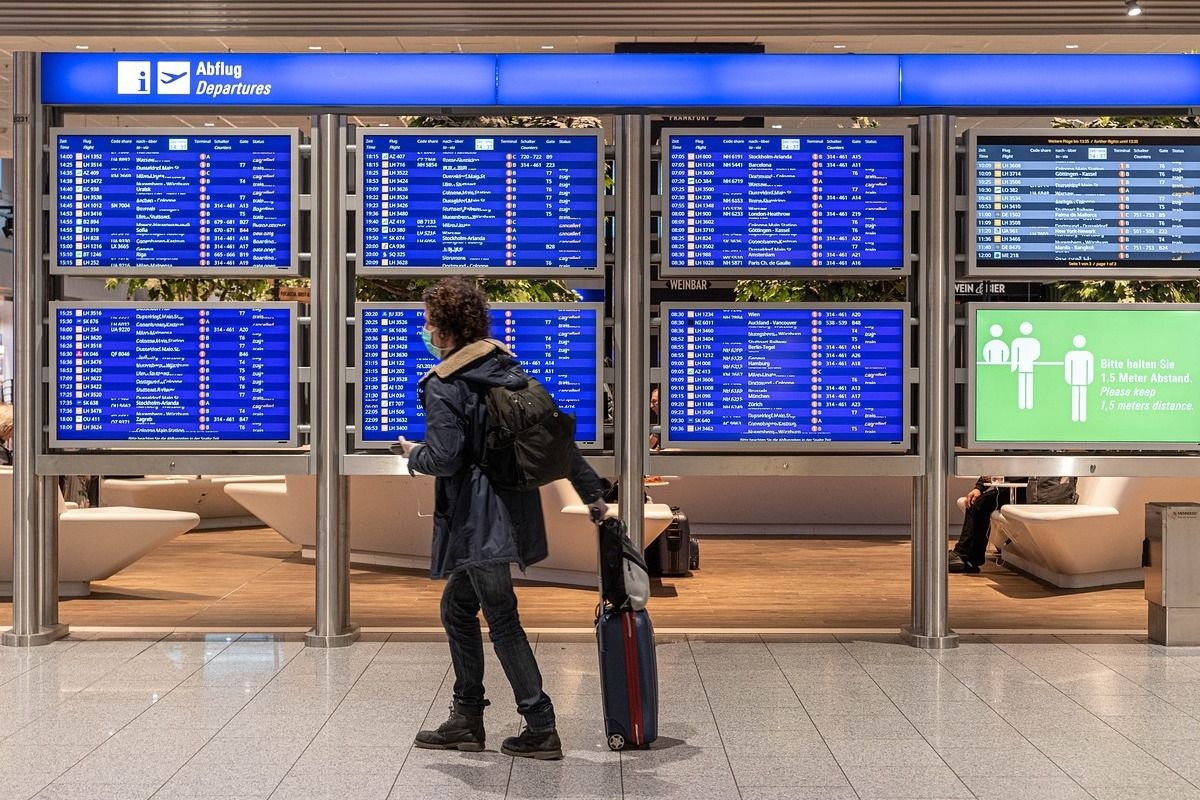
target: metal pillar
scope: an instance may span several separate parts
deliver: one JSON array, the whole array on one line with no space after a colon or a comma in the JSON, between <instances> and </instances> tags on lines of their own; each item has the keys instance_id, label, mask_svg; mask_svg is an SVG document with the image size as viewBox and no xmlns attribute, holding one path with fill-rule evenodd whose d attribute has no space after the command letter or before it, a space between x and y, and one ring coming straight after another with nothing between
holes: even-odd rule
<instances>
[{"instance_id":1,"label":"metal pillar","mask_svg":"<svg viewBox=\"0 0 1200 800\"><path fill-rule=\"evenodd\" d=\"M68 626L59 624L58 609L59 593L59 489L57 476L38 475L36 491L40 502L41 532L41 576L39 616L43 629L58 629L61 635L66 635Z\"/></svg>"},{"instance_id":2,"label":"metal pillar","mask_svg":"<svg viewBox=\"0 0 1200 800\"><path fill-rule=\"evenodd\" d=\"M37 55L23 51L14 55L14 325L13 538L13 614L11 630L0 633L0 645L25 647L46 644L67 634L65 626L46 624L46 619L57 620L57 541L51 535L48 554L42 547L47 543L42 511L47 479L37 477L35 466L41 434L39 408L43 343L41 296L37 288L45 273L39 242L43 128L37 96ZM44 561L48 555L55 559L44 574ZM53 581L43 593L43 582L47 577ZM47 605L55 606L50 614ZM57 514L57 498L53 510Z\"/></svg>"},{"instance_id":3,"label":"metal pillar","mask_svg":"<svg viewBox=\"0 0 1200 800\"><path fill-rule=\"evenodd\" d=\"M620 191L617 208L618 251L613 279L614 306L615 424L615 455L623 498L619 514L627 525L631 541L640 551L644 538L644 520L641 500L647 442L649 392L646 379L648 252L647 246L648 214L645 116L623 115L616 118L616 174Z\"/></svg>"},{"instance_id":4,"label":"metal pillar","mask_svg":"<svg viewBox=\"0 0 1200 800\"><path fill-rule=\"evenodd\" d=\"M928 649L957 648L959 638L947 625L947 533L946 488L952 448L950 404L953 357L953 299L950 293L954 268L954 120L947 115L932 115L921 118L921 156L922 246L919 279L919 304L922 401L920 431L924 464L923 475L915 480L912 538L912 624L902 630L912 646Z\"/></svg>"},{"instance_id":5,"label":"metal pillar","mask_svg":"<svg viewBox=\"0 0 1200 800\"><path fill-rule=\"evenodd\" d=\"M311 365L310 404L312 415L310 442L316 470L316 617L314 626L305 636L306 645L314 647L338 647L350 645L359 638L358 626L349 623L349 546L346 513L348 505L347 478L341 474L340 454L343 444L339 397L345 388L340 369L340 342L346 314L343 308L345 157L345 118L325 113L315 119L312 155L315 171L313 184L316 206L314 258L312 262L312 322L310 336Z\"/></svg>"}]
</instances>

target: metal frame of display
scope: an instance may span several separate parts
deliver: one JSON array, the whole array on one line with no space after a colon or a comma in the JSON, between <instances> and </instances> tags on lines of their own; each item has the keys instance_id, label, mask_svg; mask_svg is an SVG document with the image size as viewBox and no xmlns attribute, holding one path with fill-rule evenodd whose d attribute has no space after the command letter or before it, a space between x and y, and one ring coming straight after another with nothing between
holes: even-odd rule
<instances>
[{"instance_id":1,"label":"metal frame of display","mask_svg":"<svg viewBox=\"0 0 1200 800\"><path fill-rule=\"evenodd\" d=\"M1065 441L1052 441L1038 442L1018 440L1000 441L976 439L976 384L971 379L977 366L975 358L978 331L976 315L971 312L982 307L997 310L1110 311L1133 314L1140 310L1150 310L1190 312L1200 320L1200 303L1092 303L1070 302L1058 303L1035 302L1031 303L964 303L967 316L967 333L965 354L967 359L966 443L968 450L1032 451L1070 454L1074 451L1102 451L1151 453L1162 451L1200 453L1200 430L1195 442L1097 442L1085 443ZM1095 369L1096 376L1100 374L1101 369L1098 365Z\"/></svg>"},{"instance_id":2,"label":"metal frame of display","mask_svg":"<svg viewBox=\"0 0 1200 800\"><path fill-rule=\"evenodd\" d=\"M272 450L293 449L298 446L298 414L300 392L298 331L299 304L289 301L222 301L218 307L227 309L286 308L290 310L288 353L291 363L289 371L289 405L290 437L287 441L273 442L258 440L166 440L144 439L118 440L59 440L57 422L58 373L56 356L58 352L56 311L63 309L112 309L133 311L213 309L215 304L191 301L154 303L131 301L51 301L49 305L50 359L49 375L50 397L47 421L49 425L49 448L53 450L105 452L146 449L177 449L195 453L214 450Z\"/></svg>"},{"instance_id":3,"label":"metal frame of display","mask_svg":"<svg viewBox=\"0 0 1200 800\"><path fill-rule=\"evenodd\" d=\"M56 168L50 171L50 274L55 275L106 277L142 277L156 275L163 271L184 277L214 276L222 278L280 278L297 277L301 275L300 226L300 173L303 162L300 147L300 131L293 128L219 128L186 129L159 127L135 128L58 128L51 129L48 159L53 164L58 152L57 143L61 136L108 136L131 135L131 131L148 136L178 136L182 138L195 138L218 135L226 131L237 131L236 135L288 137L290 142L291 165L290 188L292 203L289 211L290 257L288 267L204 267L196 266L174 267L145 266L141 267L63 266L58 261L58 176Z\"/></svg>"},{"instance_id":4,"label":"metal frame of display","mask_svg":"<svg viewBox=\"0 0 1200 800\"><path fill-rule=\"evenodd\" d=\"M354 233L355 251L353 259L357 273L362 276L398 279L432 276L442 277L453 275L482 276L497 278L585 278L603 275L605 264L605 245L603 231L605 212L605 164L603 130L597 129L532 128L360 128L355 129L355 183L357 203ZM478 137L490 135L498 137L528 135L542 139L560 137L593 138L596 143L597 193L595 267L589 267L451 267L429 264L408 266L382 265L364 266L362 262L365 231L363 219L363 184L365 166L362 154L362 144L365 138L413 138L424 136L435 138Z\"/></svg>"},{"instance_id":5,"label":"metal frame of display","mask_svg":"<svg viewBox=\"0 0 1200 800\"><path fill-rule=\"evenodd\" d=\"M1028 129L999 129L980 132L969 130L963 135L966 204L965 231L966 259L965 276L969 278L1002 278L1045 282L1059 280L1102 280L1135 279L1173 281L1200 278L1200 246L1190 266L1179 268L1136 266L1136 262L1124 267L1072 267L1067 265L1050 267L1032 267L1019 264L979 264L977 258L975 187L976 183L977 155L976 145L979 138L1032 137L1050 137L1068 139L1139 137L1155 139L1190 138L1200 143L1200 131L1191 129L1111 128L1032 128Z\"/></svg>"},{"instance_id":6,"label":"metal frame of display","mask_svg":"<svg viewBox=\"0 0 1200 800\"><path fill-rule=\"evenodd\" d=\"M1046 474L1198 475L1200 460L1191 455L1075 454L954 452L952 408L956 360L951 282L955 275L956 209L966 214L970 205L956 195L954 118L941 111L920 117L911 158L921 166L913 178L920 186L909 220L919 218L909 288L916 328L912 344L913 441L908 453L893 456L801 454L650 454L646 446L651 314L648 306L652 197L648 115L667 107L625 105L614 116L616 256L612 274L615 431L613 453L592 458L593 463L635 486L647 472L684 475L912 476L914 480L912 622L904 631L912 644L927 648L952 647L958 639L948 625L946 595L946 479L952 473L1042 472ZM313 306L310 340L310 454L212 454L76 455L46 452L45 432L39 429L48 401L41 377L46 365L45 311L53 289L46 266L42 226L48 133L67 107L43 107L38 99L40 56L23 52L16 55L15 152L17 179L16 293L17 467L14 471L14 628L0 638L6 644L26 645L45 642L64 632L58 621L52 475L68 471L317 473L317 614L309 645L335 646L352 642L358 631L349 620L346 494L348 474L398 474L402 459L392 455L350 453L346 423L347 361L353 287L345 212L356 209L358 195L347 194L348 127L344 116L324 112L315 121L311 135L309 168L315 176L307 206L311 211ZM798 103L771 106L772 113L847 113L851 109L807 107ZM632 503L623 513L635 543L642 540L642 517ZM175 112L212 114L220 105L181 103ZM1004 271L1006 279L1046 280L1046 273ZM890 105L883 113L908 114L916 106ZM471 114L478 108L447 107L437 113ZM567 110L548 100L536 110L552 113ZM693 110L685 105L668 109L676 114ZM117 103L101 110L120 111L127 107ZM416 110L396 105L388 113Z\"/></svg>"},{"instance_id":7,"label":"metal frame of display","mask_svg":"<svg viewBox=\"0 0 1200 800\"><path fill-rule=\"evenodd\" d=\"M991 443L970 443L967 422L973 412L973 388L970 384L966 359L975 357L968 347L970 319L963 319L963 325L953 327L962 338L956 349L954 337L949 342L948 363L954 366L954 383L962 386L963 392L949 394L954 400L953 413L948 422L950 443L959 442L964 448L952 452L952 474L961 476L1018 474L1094 477L1200 477L1200 461L1194 448L1149 447L1144 449L1087 447L1078 443L1065 443L1054 453L1050 447L995 446ZM961 211L964 231L962 252L958 254L963 277L985 276L1015 281L1094 280L1134 277L1155 280L1179 280L1194 276L1194 272L1167 272L1132 269L1117 276L1094 268L1063 269L1049 273L1043 268L1015 267L983 272L973 268L974 238L973 178L975 162L973 145L977 137L973 131L965 131L960 140L964 158L957 162L966 173L955 185L962 187L962 194L956 197L956 207ZM1051 129L990 129L979 135L994 136L1052 135L1071 139L1086 136L1119 136L1124 129ZM1144 129L1127 129L1130 135L1168 138L1183 135L1178 130ZM1058 308L1073 305L1065 303L1003 303L1003 307ZM972 301L958 304L959 317L965 317L977 303ZM959 427L954 425L955 419L963 421Z\"/></svg>"},{"instance_id":8,"label":"metal frame of display","mask_svg":"<svg viewBox=\"0 0 1200 800\"><path fill-rule=\"evenodd\" d=\"M906 453L910 448L912 427L910 411L914 375L910 370L912 329L910 304L898 302L876 302L836 303L832 302L760 303L741 302L725 303L709 301L687 302L674 300L660 304L662 329L666 329L668 312L678 310L711 310L726 309L744 311L759 309L766 311L794 309L798 311L853 309L858 310L889 310L902 312L903 339L901 357L902 403L901 416L903 433L901 440L894 442L808 440L783 441L777 440L742 440L730 442L710 440L701 442L672 441L667 422L671 416L670 378L664 374L660 384L660 418L663 422L661 435L662 451L669 452L745 453L760 450L770 453L832 454L862 452L892 455ZM669 370L670 336L663 332L660 336L660 371Z\"/></svg>"},{"instance_id":9,"label":"metal frame of display","mask_svg":"<svg viewBox=\"0 0 1200 800\"><path fill-rule=\"evenodd\" d=\"M745 128L664 128L660 140L662 167L662 243L659 275L664 278L715 278L752 279L765 276L804 280L809 278L850 280L869 279L893 279L911 276L913 257L910 220L917 201L913 194L912 145L912 129L897 130L820 128L786 131ZM669 241L671 230L669 146L671 139L680 136L751 136L767 138L828 137L901 137L904 157L903 169L901 262L892 268L870 267L810 267L806 266L772 267L729 267L713 266L693 267L671 264Z\"/></svg>"}]
</instances>

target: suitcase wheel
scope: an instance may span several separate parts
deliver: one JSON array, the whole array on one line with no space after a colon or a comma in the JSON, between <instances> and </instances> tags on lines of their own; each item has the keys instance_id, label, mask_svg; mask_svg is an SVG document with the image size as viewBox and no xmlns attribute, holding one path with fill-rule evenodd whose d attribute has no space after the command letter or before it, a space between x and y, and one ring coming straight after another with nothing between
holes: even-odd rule
<instances>
[{"instance_id":1,"label":"suitcase wheel","mask_svg":"<svg viewBox=\"0 0 1200 800\"><path fill-rule=\"evenodd\" d=\"M625 745L625 738L620 734L613 734L608 737L608 745L610 750L617 751L624 749Z\"/></svg>"}]
</instances>

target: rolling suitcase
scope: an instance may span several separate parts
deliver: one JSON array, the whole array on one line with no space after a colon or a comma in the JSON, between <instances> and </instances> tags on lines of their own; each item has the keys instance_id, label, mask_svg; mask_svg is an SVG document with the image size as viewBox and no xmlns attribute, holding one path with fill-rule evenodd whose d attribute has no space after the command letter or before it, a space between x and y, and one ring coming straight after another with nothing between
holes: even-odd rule
<instances>
[{"instance_id":1,"label":"rolling suitcase","mask_svg":"<svg viewBox=\"0 0 1200 800\"><path fill-rule=\"evenodd\" d=\"M646 747L657 738L658 697L656 656L651 619L646 611L612 610L602 609L596 624L606 739L610 749L619 750Z\"/></svg>"},{"instance_id":2,"label":"rolling suitcase","mask_svg":"<svg viewBox=\"0 0 1200 800\"><path fill-rule=\"evenodd\" d=\"M649 614L644 610L633 610L627 595L618 607L604 598L621 597L622 593L604 585L606 575L612 575L612 570L601 570L601 597L595 622L599 659L605 734L610 750L620 750L646 747L657 738L658 695L657 686L657 667L653 629ZM612 531L600 530L601 536Z\"/></svg>"},{"instance_id":3,"label":"rolling suitcase","mask_svg":"<svg viewBox=\"0 0 1200 800\"><path fill-rule=\"evenodd\" d=\"M651 575L670 577L681 577L687 575L692 562L693 552L693 542L690 532L690 524L686 515L679 507L672 507L672 520L667 528L646 551L646 561ZM696 548L695 559L698 567L698 548Z\"/></svg>"}]
</instances>

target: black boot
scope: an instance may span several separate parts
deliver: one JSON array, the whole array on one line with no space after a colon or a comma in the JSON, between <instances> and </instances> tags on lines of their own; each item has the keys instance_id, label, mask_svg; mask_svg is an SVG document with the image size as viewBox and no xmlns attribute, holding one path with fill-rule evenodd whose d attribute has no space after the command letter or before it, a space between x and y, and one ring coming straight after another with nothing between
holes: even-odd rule
<instances>
[{"instance_id":1,"label":"black boot","mask_svg":"<svg viewBox=\"0 0 1200 800\"><path fill-rule=\"evenodd\" d=\"M482 708L466 708L456 703L451 706L451 712L447 721L434 730L422 730L417 735L414 743L417 748L448 750L455 749L462 751L477 752L484 750L485 742L485 734Z\"/></svg>"},{"instance_id":2,"label":"black boot","mask_svg":"<svg viewBox=\"0 0 1200 800\"><path fill-rule=\"evenodd\" d=\"M532 758L539 760L556 760L562 758L561 742L555 729L536 733L525 727L519 736L506 738L501 746L501 753L510 756Z\"/></svg>"}]
</instances>

